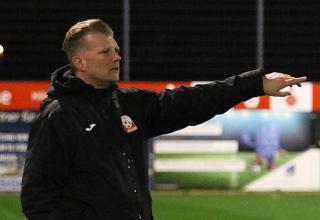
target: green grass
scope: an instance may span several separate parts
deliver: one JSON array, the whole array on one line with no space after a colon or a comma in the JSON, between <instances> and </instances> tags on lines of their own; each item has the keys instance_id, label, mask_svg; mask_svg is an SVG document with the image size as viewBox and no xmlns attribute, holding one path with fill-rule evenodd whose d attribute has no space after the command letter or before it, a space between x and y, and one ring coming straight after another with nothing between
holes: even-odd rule
<instances>
[{"instance_id":1,"label":"green grass","mask_svg":"<svg viewBox=\"0 0 320 220\"><path fill-rule=\"evenodd\" d=\"M25 220L21 210L20 199L18 195L14 194L1 194L0 197L0 219L3 220Z\"/></svg>"},{"instance_id":2,"label":"green grass","mask_svg":"<svg viewBox=\"0 0 320 220\"><path fill-rule=\"evenodd\" d=\"M315 220L319 219L320 213L317 208L320 207L320 194L304 194L300 193L291 194L279 193L259 194L231 193L228 191L221 192L203 191L196 193L188 191L175 191L170 193L156 192L153 193L153 199L154 215L156 220L240 220ZM230 173L158 173L156 177L165 183L169 182L178 183L180 188L207 188L224 189L228 185ZM18 194L5 194L0 194L0 220L25 220L21 210L20 200ZM238 180L239 184L237 188L240 188L248 182L268 172L264 168L260 175L253 176L250 170L250 166L247 166L246 170L238 175ZM171 155L168 157L188 157L225 158L227 155ZM247 164L250 164L254 157L254 153L238 153L237 158L245 159ZM282 158L277 158L277 164L280 165L296 156L293 152ZM166 158L166 155L161 155Z\"/></svg>"},{"instance_id":3,"label":"green grass","mask_svg":"<svg viewBox=\"0 0 320 220\"><path fill-rule=\"evenodd\" d=\"M154 215L156 220L301 220L315 220L319 219L320 213L320 193L262 193L258 194L237 192L195 191L176 191L172 192L153 192L153 205ZM25 220L21 212L19 199L18 195L0 195L0 220Z\"/></svg>"},{"instance_id":4,"label":"green grass","mask_svg":"<svg viewBox=\"0 0 320 220\"><path fill-rule=\"evenodd\" d=\"M162 220L297 220L301 219L306 220L315 220L319 219L320 213L319 207L320 203L320 194L284 194L280 193L264 194L247 194L241 193L231 194L229 193L225 194L219 193L213 194L211 193L196 195L177 194L175 193L170 195L154 195L154 211L155 219Z\"/></svg>"}]
</instances>

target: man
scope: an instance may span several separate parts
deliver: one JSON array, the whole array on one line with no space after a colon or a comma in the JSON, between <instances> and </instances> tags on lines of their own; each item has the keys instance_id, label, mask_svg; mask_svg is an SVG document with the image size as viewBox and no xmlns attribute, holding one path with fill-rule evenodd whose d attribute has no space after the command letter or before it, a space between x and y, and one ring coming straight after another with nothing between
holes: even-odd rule
<instances>
[{"instance_id":1,"label":"man","mask_svg":"<svg viewBox=\"0 0 320 220\"><path fill-rule=\"evenodd\" d=\"M157 93L150 91L135 89L121 89L114 83L119 80L120 62L119 47L113 36L113 32L107 24L97 18L76 23L67 33L64 40L63 47L71 64L53 72L47 98L42 103L40 112L31 129L26 162L23 176L21 197L24 214L31 220L72 220L125 220L152 219L151 200L148 188L148 155L146 144L148 138L175 131L190 125L196 125L205 121L217 114L223 113L238 103L255 96L265 95L287 96L289 92L279 91L284 88L305 81L306 77L296 78L280 73L273 73L264 76L261 70L249 72L220 81L192 87L182 87Z\"/></svg>"},{"instance_id":2,"label":"man","mask_svg":"<svg viewBox=\"0 0 320 220\"><path fill-rule=\"evenodd\" d=\"M244 132L241 137L242 141L249 147L254 149L256 154L255 159L252 166L252 170L254 174L259 174L261 171L261 167L263 164L263 162L266 162L267 168L269 170L275 169L275 162L274 160L281 147L280 139L281 133L280 129L277 124L273 121L268 121L270 122L260 124L260 125L252 134Z\"/></svg>"}]
</instances>

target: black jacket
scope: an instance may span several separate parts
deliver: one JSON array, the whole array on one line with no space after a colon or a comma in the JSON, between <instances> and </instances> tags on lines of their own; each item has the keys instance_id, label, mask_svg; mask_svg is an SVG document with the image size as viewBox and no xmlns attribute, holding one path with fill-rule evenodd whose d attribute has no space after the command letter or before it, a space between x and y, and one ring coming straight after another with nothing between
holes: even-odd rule
<instances>
[{"instance_id":1,"label":"black jacket","mask_svg":"<svg viewBox=\"0 0 320 220\"><path fill-rule=\"evenodd\" d=\"M190 125L196 125L205 121L217 114L223 113L241 101L263 94L262 83L262 71L253 71L229 78L224 81L217 81L204 85L199 85L192 87L182 87L172 90L165 90L160 93L136 89L122 89L114 85L107 89L97 90L72 75L70 68L66 66L58 70L53 74L48 92L48 98L42 103L41 110L31 129L26 162L23 176L21 198L24 213L31 220L132 220L142 219L152 220L151 200L148 188L148 150L146 144L148 138L178 130Z\"/></svg>"}]
</instances>

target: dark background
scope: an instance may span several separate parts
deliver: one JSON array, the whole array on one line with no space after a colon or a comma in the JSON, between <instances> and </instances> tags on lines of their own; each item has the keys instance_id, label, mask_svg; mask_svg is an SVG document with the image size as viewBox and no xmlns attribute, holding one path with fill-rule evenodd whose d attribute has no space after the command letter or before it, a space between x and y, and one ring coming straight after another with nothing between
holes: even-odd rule
<instances>
[{"instance_id":1,"label":"dark background","mask_svg":"<svg viewBox=\"0 0 320 220\"><path fill-rule=\"evenodd\" d=\"M184 0L135 0L131 3L131 54L131 80L206 80L221 79L234 74L256 68L256 0ZM122 1L93 1L76 0L60 1L13 0L0 3L0 42L5 48L4 58L0 62L0 80L26 79L35 80L48 80L52 71L68 62L61 49L61 45L66 31L76 22L89 18L101 18L112 26L116 34L116 39L121 47L122 43ZM265 0L265 70L287 72L297 76L307 74L310 80L320 81L319 69L320 25L320 8L317 0Z\"/></svg>"}]
</instances>

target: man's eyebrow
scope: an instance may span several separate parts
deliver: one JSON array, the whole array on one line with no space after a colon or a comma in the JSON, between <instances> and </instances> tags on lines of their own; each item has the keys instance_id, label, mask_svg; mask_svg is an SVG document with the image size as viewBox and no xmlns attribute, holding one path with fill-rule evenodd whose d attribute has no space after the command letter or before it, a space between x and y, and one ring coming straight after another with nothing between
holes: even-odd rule
<instances>
[{"instance_id":1,"label":"man's eyebrow","mask_svg":"<svg viewBox=\"0 0 320 220\"><path fill-rule=\"evenodd\" d=\"M111 47L106 47L98 51L98 53L110 52L109 51L113 48ZM120 47L116 46L118 47L115 47L115 51L118 52L120 51Z\"/></svg>"},{"instance_id":2,"label":"man's eyebrow","mask_svg":"<svg viewBox=\"0 0 320 220\"><path fill-rule=\"evenodd\" d=\"M104 48L98 51L98 53L102 53L107 52L111 49L111 47L108 47Z\"/></svg>"}]
</instances>

